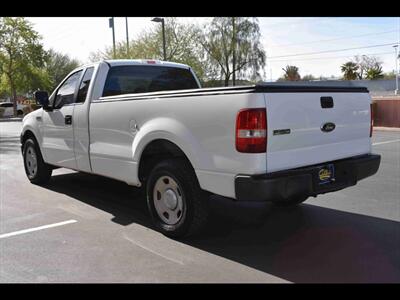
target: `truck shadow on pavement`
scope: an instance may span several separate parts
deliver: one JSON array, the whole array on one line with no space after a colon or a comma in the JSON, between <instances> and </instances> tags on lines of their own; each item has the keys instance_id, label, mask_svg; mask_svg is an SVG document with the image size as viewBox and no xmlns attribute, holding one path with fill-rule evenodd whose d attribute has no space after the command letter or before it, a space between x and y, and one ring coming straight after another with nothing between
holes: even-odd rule
<instances>
[{"instance_id":1,"label":"truck shadow on pavement","mask_svg":"<svg viewBox=\"0 0 400 300\"><path fill-rule=\"evenodd\" d=\"M183 243L292 282L322 283L327 282L357 283L380 282L400 282L400 223L394 221L321 207L305 203L295 208L283 209L272 206L261 208L246 209L212 201L216 209L205 231L199 235L179 242ZM112 221L124 226L134 223L153 228L147 209L143 190L131 187L124 183L98 176L81 173L71 173L60 175L54 175L46 188L65 194L75 199L112 214L114 217Z\"/></svg>"}]
</instances>

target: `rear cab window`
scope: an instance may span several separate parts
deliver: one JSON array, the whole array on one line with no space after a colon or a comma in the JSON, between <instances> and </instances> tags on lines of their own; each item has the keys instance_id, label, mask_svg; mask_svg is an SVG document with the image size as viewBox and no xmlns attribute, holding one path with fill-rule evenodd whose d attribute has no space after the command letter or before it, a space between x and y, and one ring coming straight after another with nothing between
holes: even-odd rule
<instances>
[{"instance_id":1,"label":"rear cab window","mask_svg":"<svg viewBox=\"0 0 400 300\"><path fill-rule=\"evenodd\" d=\"M9 107L13 107L13 103L2 103L1 102L0 107L9 108Z\"/></svg>"},{"instance_id":2,"label":"rear cab window","mask_svg":"<svg viewBox=\"0 0 400 300\"><path fill-rule=\"evenodd\" d=\"M104 87L102 97L117 95L139 93L174 90L193 89L200 88L190 69L173 67L159 66L136 66L129 65L131 66L115 66L111 67L108 73Z\"/></svg>"}]
</instances>

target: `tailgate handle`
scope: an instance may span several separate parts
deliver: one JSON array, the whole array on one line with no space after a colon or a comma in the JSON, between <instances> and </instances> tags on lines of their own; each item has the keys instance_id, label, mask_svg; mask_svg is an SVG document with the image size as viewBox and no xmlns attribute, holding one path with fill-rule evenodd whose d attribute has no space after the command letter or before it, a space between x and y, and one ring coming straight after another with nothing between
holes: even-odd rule
<instances>
[{"instance_id":1,"label":"tailgate handle","mask_svg":"<svg viewBox=\"0 0 400 300\"><path fill-rule=\"evenodd\" d=\"M320 99L321 103L321 107L324 108L333 108L334 104L333 102L333 98L329 96L325 96L327 97L321 97Z\"/></svg>"}]
</instances>

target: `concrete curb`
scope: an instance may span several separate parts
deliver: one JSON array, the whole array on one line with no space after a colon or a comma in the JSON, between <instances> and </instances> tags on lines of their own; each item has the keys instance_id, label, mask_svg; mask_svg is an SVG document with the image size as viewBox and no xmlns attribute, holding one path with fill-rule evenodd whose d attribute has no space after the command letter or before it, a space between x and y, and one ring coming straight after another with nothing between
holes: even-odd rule
<instances>
[{"instance_id":1,"label":"concrete curb","mask_svg":"<svg viewBox=\"0 0 400 300\"><path fill-rule=\"evenodd\" d=\"M374 127L373 130L376 131L385 131L400 132L400 128L396 127Z\"/></svg>"},{"instance_id":2,"label":"concrete curb","mask_svg":"<svg viewBox=\"0 0 400 300\"><path fill-rule=\"evenodd\" d=\"M0 118L0 122L17 122L22 121L22 118Z\"/></svg>"}]
</instances>

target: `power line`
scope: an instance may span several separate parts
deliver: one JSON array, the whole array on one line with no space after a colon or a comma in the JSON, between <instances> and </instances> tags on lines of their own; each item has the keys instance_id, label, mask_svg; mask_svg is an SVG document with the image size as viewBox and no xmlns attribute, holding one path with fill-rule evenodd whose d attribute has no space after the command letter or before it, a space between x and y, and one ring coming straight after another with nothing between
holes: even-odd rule
<instances>
[{"instance_id":1,"label":"power line","mask_svg":"<svg viewBox=\"0 0 400 300\"><path fill-rule=\"evenodd\" d=\"M387 46L391 46L397 44L397 42L395 43L391 43L374 45L359 47L348 48L342 49L329 50L325 51L313 52L304 53L294 54L279 56L270 57L270 59L279 58L289 57L302 56L318 54L327 53L339 52L344 51L360 49L370 48Z\"/></svg>"},{"instance_id":2,"label":"power line","mask_svg":"<svg viewBox=\"0 0 400 300\"><path fill-rule=\"evenodd\" d=\"M339 58L346 58L351 56L353 55L347 55L343 56L344 55L340 56L325 57L309 58L292 59L274 60L269 60L269 62L278 62L295 61L299 61L318 60L334 59ZM371 53L367 55L383 55L394 54L391 52L381 52L379 53Z\"/></svg>"},{"instance_id":3,"label":"power line","mask_svg":"<svg viewBox=\"0 0 400 300\"><path fill-rule=\"evenodd\" d=\"M315 44L313 43L328 42L333 41L350 39L355 38L369 36L384 34L389 33L393 33L398 31L396 30L389 30L391 31L387 31L372 33L360 35L351 36L336 38L331 39L317 40L308 42L300 43L293 43L289 44L279 45L270 46L270 48L284 47L288 47L300 45Z\"/></svg>"},{"instance_id":4,"label":"power line","mask_svg":"<svg viewBox=\"0 0 400 300\"><path fill-rule=\"evenodd\" d=\"M328 20L328 23L334 19L337 19L341 17L314 17L316 18L310 17L306 17L300 20L296 20L287 22L280 22L273 24L268 24L268 27L271 28L279 26L279 27L283 26L300 24L307 23L311 21L314 23L327 22ZM277 17L273 17L273 18L269 18L270 20L274 18L277 19L280 19ZM287 18L282 18L285 19L289 19Z\"/></svg>"}]
</instances>

